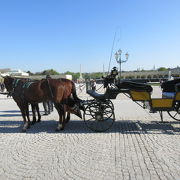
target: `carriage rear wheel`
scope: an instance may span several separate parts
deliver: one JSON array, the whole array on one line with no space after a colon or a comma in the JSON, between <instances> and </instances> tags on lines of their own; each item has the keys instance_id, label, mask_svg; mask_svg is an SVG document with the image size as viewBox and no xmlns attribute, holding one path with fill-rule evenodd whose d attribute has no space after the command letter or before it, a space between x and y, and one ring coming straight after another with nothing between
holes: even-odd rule
<instances>
[{"instance_id":1,"label":"carriage rear wheel","mask_svg":"<svg viewBox=\"0 0 180 180\"><path fill-rule=\"evenodd\" d=\"M180 121L180 103L178 102L177 102L174 107L176 109L173 111L168 111L168 113L170 116L171 117L175 120Z\"/></svg>"},{"instance_id":2,"label":"carriage rear wheel","mask_svg":"<svg viewBox=\"0 0 180 180\"><path fill-rule=\"evenodd\" d=\"M98 132L103 132L109 129L113 124L115 120L114 109L113 103L109 100L101 101L97 101L95 100L90 103L89 103L85 109L84 116L84 120L86 124L87 127L92 130Z\"/></svg>"}]
</instances>

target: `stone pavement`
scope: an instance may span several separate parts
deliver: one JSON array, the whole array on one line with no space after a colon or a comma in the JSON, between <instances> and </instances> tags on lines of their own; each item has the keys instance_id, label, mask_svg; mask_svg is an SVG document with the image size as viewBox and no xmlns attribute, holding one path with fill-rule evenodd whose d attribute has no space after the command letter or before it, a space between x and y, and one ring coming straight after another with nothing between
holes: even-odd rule
<instances>
[{"instance_id":1,"label":"stone pavement","mask_svg":"<svg viewBox=\"0 0 180 180\"><path fill-rule=\"evenodd\" d=\"M160 119L159 114L150 114L128 99L119 95L117 99L113 101L115 108L116 121L111 129L103 133L97 133L93 132L86 127L84 122L75 116L72 116L72 120L67 124L64 131L59 132L55 132L58 116L56 110L50 116L42 116L42 122L38 123L33 126L25 133L21 133L22 118L18 108L11 98L0 95L0 180L71 180L124 180L128 179L135 180L154 180L158 179L163 180L176 180L180 179L180 122L172 120L165 112L165 121L169 121L169 123L159 123ZM39 109L43 110L42 105Z\"/></svg>"}]
</instances>

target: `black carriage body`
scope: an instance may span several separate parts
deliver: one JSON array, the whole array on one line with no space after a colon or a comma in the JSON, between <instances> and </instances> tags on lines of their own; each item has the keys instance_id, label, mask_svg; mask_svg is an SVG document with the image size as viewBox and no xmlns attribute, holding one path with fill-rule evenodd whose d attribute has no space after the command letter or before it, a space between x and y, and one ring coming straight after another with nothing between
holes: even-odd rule
<instances>
[{"instance_id":1,"label":"black carriage body","mask_svg":"<svg viewBox=\"0 0 180 180\"><path fill-rule=\"evenodd\" d=\"M150 85L144 83L140 83L129 81L124 81L122 82L117 84L116 86L117 86L119 90L123 89L134 90L141 91L152 92L153 89L152 88Z\"/></svg>"},{"instance_id":2,"label":"black carriage body","mask_svg":"<svg viewBox=\"0 0 180 180\"><path fill-rule=\"evenodd\" d=\"M174 119L180 121L180 79L166 82L162 84L162 92L174 92L174 98L151 98L151 94L154 89L148 84L129 81L125 81L119 82L111 79L107 76L106 82L107 82L106 86L106 90L104 94L100 94L88 88L88 83L87 86L87 93L95 99L90 100L85 103L86 108L85 106L84 120L86 124L91 130L100 132L105 131L111 127L115 120L114 107L111 99L115 99L119 93L123 93L127 95L131 99L139 105L145 109L148 108L151 113L160 112L161 121L163 121L163 112L166 111ZM90 116L87 119L86 116Z\"/></svg>"}]
</instances>

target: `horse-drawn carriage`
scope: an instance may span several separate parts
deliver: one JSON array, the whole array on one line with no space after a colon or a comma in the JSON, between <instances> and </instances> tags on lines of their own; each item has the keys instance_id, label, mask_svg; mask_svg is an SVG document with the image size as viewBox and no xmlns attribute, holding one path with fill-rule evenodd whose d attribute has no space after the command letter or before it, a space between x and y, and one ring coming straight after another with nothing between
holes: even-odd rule
<instances>
[{"instance_id":1,"label":"horse-drawn carriage","mask_svg":"<svg viewBox=\"0 0 180 180\"><path fill-rule=\"evenodd\" d=\"M116 96L120 93L124 94L135 102L143 108L145 109L149 109L150 112L153 113L159 112L161 118L161 122L163 122L163 112L165 111L175 120L180 121L180 79L176 80L169 81L162 84L162 98L152 98L151 94L153 90L149 84L137 83L130 81L122 81L120 82L114 79L110 76L104 79L104 85L106 88L105 94L100 94L90 89L89 83L86 84L87 93L94 99L84 102L85 109L84 114L84 120L88 128L94 131L102 132L108 130L113 124L115 120L114 107L113 103L112 103L111 99L116 99ZM171 94L171 96L167 95Z\"/></svg>"},{"instance_id":2,"label":"horse-drawn carriage","mask_svg":"<svg viewBox=\"0 0 180 180\"><path fill-rule=\"evenodd\" d=\"M163 112L165 111L174 119L180 121L180 79L166 82L162 84L163 94L162 98L152 98L151 94L153 90L151 86L147 84L137 83L129 81L117 81L116 78L117 74L114 68L110 75L106 76L104 79L104 86L106 90L104 94L100 94L91 89L90 82L86 84L87 93L93 98L90 100L82 101L77 97L74 83L71 81L63 79L45 79L39 80L32 82L27 81L23 79L18 79L10 77L5 77L5 83L7 90L13 97L20 109L23 117L24 122L23 131L30 127L30 120L29 115L28 104L33 105L32 109L33 113L33 121L32 123L36 122L35 112L35 108L34 108L36 104L45 100L52 100L58 112L59 116L59 121L58 125L57 130L63 130L65 125L70 119L69 113L73 113L80 117L81 117L80 109L84 111L84 120L88 128L94 131L102 132L108 130L113 124L115 120L114 106L111 99L115 99L119 93L123 93L143 108L147 108L153 113L159 112L162 123L163 121ZM40 121L40 114L37 121ZM67 111L67 119L65 117Z\"/></svg>"}]
</instances>

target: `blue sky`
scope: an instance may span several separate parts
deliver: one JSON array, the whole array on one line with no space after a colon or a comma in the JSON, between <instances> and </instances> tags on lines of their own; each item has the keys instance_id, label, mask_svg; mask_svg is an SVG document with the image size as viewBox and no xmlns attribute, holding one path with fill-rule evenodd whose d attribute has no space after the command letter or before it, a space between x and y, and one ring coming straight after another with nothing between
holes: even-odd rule
<instances>
[{"instance_id":1,"label":"blue sky","mask_svg":"<svg viewBox=\"0 0 180 180\"><path fill-rule=\"evenodd\" d=\"M103 71L103 63L106 71L108 67L115 31L116 37L114 45L113 54L120 48L123 50L123 59L126 52L130 54L129 61L121 65L123 70L149 69L161 67L174 67L179 66L180 54L180 0L0 0L0 68L22 69L26 71L39 72L48 69L54 69L59 72L63 72L67 71L78 72L81 64L82 68L82 72L92 72ZM113 56L111 62L111 67L118 66Z\"/></svg>"}]
</instances>

